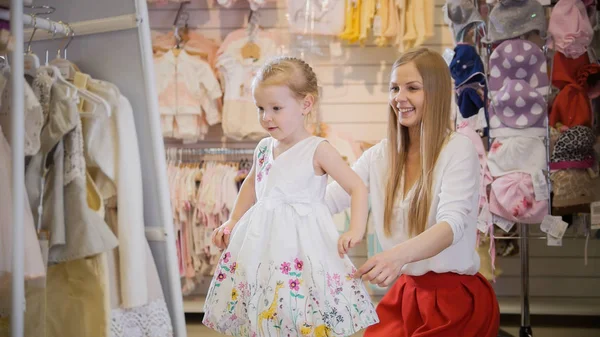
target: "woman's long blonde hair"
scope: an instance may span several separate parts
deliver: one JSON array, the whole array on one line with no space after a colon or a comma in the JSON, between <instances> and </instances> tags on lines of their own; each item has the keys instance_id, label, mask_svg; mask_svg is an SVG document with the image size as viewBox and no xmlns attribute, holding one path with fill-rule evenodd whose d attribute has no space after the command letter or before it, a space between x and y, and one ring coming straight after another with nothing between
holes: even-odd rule
<instances>
[{"instance_id":1,"label":"woman's long blonde hair","mask_svg":"<svg viewBox=\"0 0 600 337\"><path fill-rule=\"evenodd\" d=\"M391 71L412 61L423 79L424 97L424 108L420 131L421 163L421 172L415 184L415 192L411 198L408 213L407 231L409 236L416 236L425 230L433 197L432 192L434 169L438 157L451 131L451 103L452 87L449 69L441 55L426 48L418 48L407 51L395 61ZM393 218L393 211L406 161L409 147L409 139L408 128L398 124L398 119L390 105L389 110L388 135L388 156L389 160L388 181L386 188L384 218L384 234L390 237Z\"/></svg>"}]
</instances>

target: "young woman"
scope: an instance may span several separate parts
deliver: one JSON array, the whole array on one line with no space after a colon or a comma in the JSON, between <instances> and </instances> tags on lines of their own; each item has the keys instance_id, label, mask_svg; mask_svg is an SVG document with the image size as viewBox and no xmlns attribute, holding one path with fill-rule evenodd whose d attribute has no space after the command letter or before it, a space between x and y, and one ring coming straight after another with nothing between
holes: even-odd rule
<instances>
[{"instance_id":1,"label":"young woman","mask_svg":"<svg viewBox=\"0 0 600 337\"><path fill-rule=\"evenodd\" d=\"M429 336L496 337L499 327L499 310L495 293L486 279L479 274L479 259L475 249L479 191L479 162L475 147L468 138L451 130L451 79L447 65L439 54L423 47L405 52L393 65L389 87L389 121L387 138L365 152L353 167L369 188L376 234L384 251L368 260L354 275L370 282L383 286L392 286L376 308L381 322L368 328L364 337L401 336L423 337ZM337 213L348 207L350 198L339 184L333 183L328 187L326 201L332 213Z\"/></svg>"}]
</instances>

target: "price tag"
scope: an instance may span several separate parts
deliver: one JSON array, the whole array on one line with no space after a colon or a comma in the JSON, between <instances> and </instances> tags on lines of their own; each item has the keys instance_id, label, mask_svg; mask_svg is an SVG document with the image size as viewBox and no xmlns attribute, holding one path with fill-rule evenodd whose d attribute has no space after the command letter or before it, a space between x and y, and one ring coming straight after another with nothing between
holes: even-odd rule
<instances>
[{"instance_id":1,"label":"price tag","mask_svg":"<svg viewBox=\"0 0 600 337\"><path fill-rule=\"evenodd\" d=\"M485 234L489 231L488 230L489 227L487 222L481 219L478 219L477 225L477 229L482 233Z\"/></svg>"},{"instance_id":2,"label":"price tag","mask_svg":"<svg viewBox=\"0 0 600 337\"><path fill-rule=\"evenodd\" d=\"M493 219L494 224L503 230L508 233L511 230L515 223L511 221L498 216L495 216L494 214Z\"/></svg>"},{"instance_id":3,"label":"price tag","mask_svg":"<svg viewBox=\"0 0 600 337\"><path fill-rule=\"evenodd\" d=\"M568 223L565 222L561 220L554 222L554 225L548 234L556 238L562 238L564 235L568 227Z\"/></svg>"},{"instance_id":4,"label":"price tag","mask_svg":"<svg viewBox=\"0 0 600 337\"><path fill-rule=\"evenodd\" d=\"M568 227L568 224L562 220L562 218L558 216L554 216L546 215L540 227L543 232L555 238L562 238L565 232Z\"/></svg>"},{"instance_id":5,"label":"price tag","mask_svg":"<svg viewBox=\"0 0 600 337\"><path fill-rule=\"evenodd\" d=\"M490 224L492 221L492 217L490 212L489 211L489 207L486 203L482 208L479 215L477 225L478 230L482 233L488 233Z\"/></svg>"},{"instance_id":6,"label":"price tag","mask_svg":"<svg viewBox=\"0 0 600 337\"><path fill-rule=\"evenodd\" d=\"M547 233L549 232L552 225L555 220L555 218L562 219L560 216L545 215L543 220L540 226L541 231L545 233Z\"/></svg>"},{"instance_id":7,"label":"price tag","mask_svg":"<svg viewBox=\"0 0 600 337\"><path fill-rule=\"evenodd\" d=\"M550 246L562 246L562 238L557 238L550 235L547 235L547 245Z\"/></svg>"},{"instance_id":8,"label":"price tag","mask_svg":"<svg viewBox=\"0 0 600 337\"><path fill-rule=\"evenodd\" d=\"M451 48L447 48L444 50L443 57L447 64L449 66L451 62L454 57L455 53L454 50L450 49Z\"/></svg>"},{"instance_id":9,"label":"price tag","mask_svg":"<svg viewBox=\"0 0 600 337\"><path fill-rule=\"evenodd\" d=\"M533 184L536 201L548 200L549 196L548 187L546 179L542 170L537 170L531 174L532 182Z\"/></svg>"},{"instance_id":10,"label":"price tag","mask_svg":"<svg viewBox=\"0 0 600 337\"><path fill-rule=\"evenodd\" d=\"M333 57L338 57L342 56L343 52L342 51L341 42L337 41L334 41L329 44L330 49L330 55Z\"/></svg>"}]
</instances>

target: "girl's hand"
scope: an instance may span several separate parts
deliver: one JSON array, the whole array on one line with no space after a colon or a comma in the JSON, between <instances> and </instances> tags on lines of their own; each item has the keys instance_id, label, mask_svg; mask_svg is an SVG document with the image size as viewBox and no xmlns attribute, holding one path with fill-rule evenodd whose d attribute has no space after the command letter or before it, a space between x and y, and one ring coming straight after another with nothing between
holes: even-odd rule
<instances>
[{"instance_id":1,"label":"girl's hand","mask_svg":"<svg viewBox=\"0 0 600 337\"><path fill-rule=\"evenodd\" d=\"M366 261L356 272L354 276L356 278L360 278L382 287L387 287L395 282L398 277L400 276L403 266L407 263L405 259L406 255L400 251L399 247L393 248L375 255Z\"/></svg>"},{"instance_id":2,"label":"girl's hand","mask_svg":"<svg viewBox=\"0 0 600 337\"><path fill-rule=\"evenodd\" d=\"M349 230L349 231L344 233L339 237L338 242L338 251L341 258L348 253L348 250L354 247L359 243L360 243L365 233L360 233L360 231Z\"/></svg>"},{"instance_id":3,"label":"girl's hand","mask_svg":"<svg viewBox=\"0 0 600 337\"><path fill-rule=\"evenodd\" d=\"M237 221L228 220L219 227L214 230L211 237L212 243L221 249L225 249L228 246L231 233L233 229L237 222Z\"/></svg>"}]
</instances>

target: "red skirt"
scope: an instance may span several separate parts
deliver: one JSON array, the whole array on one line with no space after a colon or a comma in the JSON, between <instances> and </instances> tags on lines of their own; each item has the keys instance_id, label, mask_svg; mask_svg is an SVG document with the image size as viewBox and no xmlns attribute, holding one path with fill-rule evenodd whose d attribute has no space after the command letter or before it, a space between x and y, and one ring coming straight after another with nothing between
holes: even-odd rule
<instances>
[{"instance_id":1,"label":"red skirt","mask_svg":"<svg viewBox=\"0 0 600 337\"><path fill-rule=\"evenodd\" d=\"M438 274L432 272L417 277L402 275L388 291L376 308L381 322L366 329L364 337L496 337L499 330L499 308L496 296L490 284L481 274L472 275L461 275L453 273Z\"/></svg>"}]
</instances>

